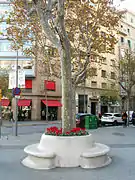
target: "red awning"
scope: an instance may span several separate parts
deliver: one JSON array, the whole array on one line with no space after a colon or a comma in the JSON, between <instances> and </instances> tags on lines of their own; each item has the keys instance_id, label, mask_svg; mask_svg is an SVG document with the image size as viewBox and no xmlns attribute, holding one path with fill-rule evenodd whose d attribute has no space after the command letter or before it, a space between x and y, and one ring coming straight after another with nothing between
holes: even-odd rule
<instances>
[{"instance_id":1,"label":"red awning","mask_svg":"<svg viewBox=\"0 0 135 180\"><path fill-rule=\"evenodd\" d=\"M45 101L47 100L42 100L42 102L46 105L50 107L61 107L62 105L59 101L55 100L49 100Z\"/></svg>"},{"instance_id":2,"label":"red awning","mask_svg":"<svg viewBox=\"0 0 135 180\"><path fill-rule=\"evenodd\" d=\"M1 102L1 106L9 106L10 102L10 100L8 99L2 99Z\"/></svg>"},{"instance_id":3,"label":"red awning","mask_svg":"<svg viewBox=\"0 0 135 180\"><path fill-rule=\"evenodd\" d=\"M25 99L19 99L18 102L18 106L30 106L31 102L31 100Z\"/></svg>"}]
</instances>

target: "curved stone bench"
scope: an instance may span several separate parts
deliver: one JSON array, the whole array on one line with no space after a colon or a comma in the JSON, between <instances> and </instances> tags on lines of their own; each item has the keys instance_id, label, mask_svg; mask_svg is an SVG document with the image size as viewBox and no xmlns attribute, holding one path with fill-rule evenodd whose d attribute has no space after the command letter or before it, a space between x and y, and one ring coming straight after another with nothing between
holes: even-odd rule
<instances>
[{"instance_id":1,"label":"curved stone bench","mask_svg":"<svg viewBox=\"0 0 135 180\"><path fill-rule=\"evenodd\" d=\"M111 149L107 146L103 144L97 143L95 143L95 146L87 151L82 153L81 155L80 162L80 166L83 168L96 168L105 166L111 163L111 159L108 155L108 154L110 150Z\"/></svg>"},{"instance_id":2,"label":"curved stone bench","mask_svg":"<svg viewBox=\"0 0 135 180\"><path fill-rule=\"evenodd\" d=\"M43 151L38 148L39 144L32 144L34 145L27 146L24 150L24 152L28 154L28 156L22 161L23 165L24 165L30 168L39 169L50 169L55 168L55 157L56 157L55 153L47 149L43 149L45 150Z\"/></svg>"}]
</instances>

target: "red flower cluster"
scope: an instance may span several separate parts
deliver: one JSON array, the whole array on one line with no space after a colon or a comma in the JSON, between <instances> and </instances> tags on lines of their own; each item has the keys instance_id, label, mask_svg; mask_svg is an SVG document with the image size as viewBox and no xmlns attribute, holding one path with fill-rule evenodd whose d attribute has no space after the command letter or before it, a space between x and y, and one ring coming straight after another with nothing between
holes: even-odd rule
<instances>
[{"instance_id":1,"label":"red flower cluster","mask_svg":"<svg viewBox=\"0 0 135 180\"><path fill-rule=\"evenodd\" d=\"M70 131L64 133L62 132L62 128L59 129L58 127L50 127L49 129L48 127L45 133L47 135L62 136L79 136L88 135L88 132L84 129L86 128L74 128Z\"/></svg>"}]
</instances>

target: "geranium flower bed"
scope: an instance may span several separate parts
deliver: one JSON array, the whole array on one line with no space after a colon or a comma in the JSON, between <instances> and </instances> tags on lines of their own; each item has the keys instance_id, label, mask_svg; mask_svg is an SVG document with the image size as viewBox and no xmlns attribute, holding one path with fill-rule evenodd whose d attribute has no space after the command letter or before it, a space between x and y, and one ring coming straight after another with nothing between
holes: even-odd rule
<instances>
[{"instance_id":1,"label":"geranium flower bed","mask_svg":"<svg viewBox=\"0 0 135 180\"><path fill-rule=\"evenodd\" d=\"M62 132L62 128L54 127L50 127L49 129L48 127L45 133L46 135L61 136L84 136L90 134L83 128L74 128L70 131L64 133Z\"/></svg>"}]
</instances>

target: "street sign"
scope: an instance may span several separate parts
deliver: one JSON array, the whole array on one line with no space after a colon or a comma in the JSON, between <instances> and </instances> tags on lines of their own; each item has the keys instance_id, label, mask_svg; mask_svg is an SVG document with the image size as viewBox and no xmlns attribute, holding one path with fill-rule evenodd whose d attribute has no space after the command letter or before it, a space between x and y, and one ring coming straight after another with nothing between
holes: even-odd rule
<instances>
[{"instance_id":1,"label":"street sign","mask_svg":"<svg viewBox=\"0 0 135 180\"><path fill-rule=\"evenodd\" d=\"M15 96L19 96L21 92L21 89L17 87L15 89L14 87L13 93Z\"/></svg>"}]
</instances>

